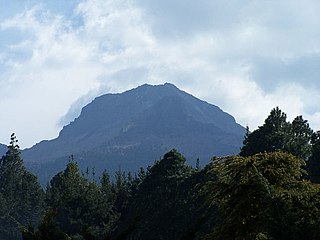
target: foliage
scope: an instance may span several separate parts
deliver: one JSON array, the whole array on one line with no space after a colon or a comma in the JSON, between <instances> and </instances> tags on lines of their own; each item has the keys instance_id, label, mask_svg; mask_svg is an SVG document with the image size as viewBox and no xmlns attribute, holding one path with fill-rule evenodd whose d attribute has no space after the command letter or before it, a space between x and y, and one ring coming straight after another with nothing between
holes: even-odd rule
<instances>
[{"instance_id":1,"label":"foliage","mask_svg":"<svg viewBox=\"0 0 320 240\"><path fill-rule=\"evenodd\" d=\"M311 181L318 183L320 183L320 131L316 132L312 135L311 144L312 142L312 154L309 160L308 161L308 169L310 176Z\"/></svg>"},{"instance_id":2,"label":"foliage","mask_svg":"<svg viewBox=\"0 0 320 240\"><path fill-rule=\"evenodd\" d=\"M319 239L319 232L316 227L320 222L320 217L318 207L319 203L319 186L302 179L306 172L304 169L305 162L297 158L290 154L279 152L269 153L259 154L249 157L243 157L237 156L220 158L213 166L211 171L217 176L217 180L208 183L206 189L211 193L210 202L218 207L220 214L220 223L215 227L213 232L206 237L209 239Z\"/></svg>"},{"instance_id":3,"label":"foliage","mask_svg":"<svg viewBox=\"0 0 320 240\"><path fill-rule=\"evenodd\" d=\"M256 131L246 135L242 149L240 155L247 156L262 152L270 152L278 150L284 149L286 144L288 140L288 134L290 126L286 119L287 117L285 113L283 113L278 107L274 109L273 108L270 114L265 121L263 126L259 127Z\"/></svg>"},{"instance_id":4,"label":"foliage","mask_svg":"<svg viewBox=\"0 0 320 240\"><path fill-rule=\"evenodd\" d=\"M47 207L51 208L55 213L54 220L62 231L71 236L81 235L87 238L90 236L96 239L103 239L106 234L111 231L116 215L113 210L112 194L110 191L111 187L106 174L103 175L101 188L99 187L95 181L90 181L82 175L76 163L72 161L67 165L65 170L56 175L51 181L47 189L46 196Z\"/></svg>"},{"instance_id":5,"label":"foliage","mask_svg":"<svg viewBox=\"0 0 320 240\"><path fill-rule=\"evenodd\" d=\"M31 225L28 229L28 230L23 232L23 239L26 240L58 240L56 239L63 240L67 240L68 236L60 229L58 225L54 219L56 214L52 209L48 209L44 216L43 220L39 227L38 231L35 231L33 227Z\"/></svg>"},{"instance_id":6,"label":"foliage","mask_svg":"<svg viewBox=\"0 0 320 240\"><path fill-rule=\"evenodd\" d=\"M207 230L207 226L212 226L210 223L211 211L209 212L207 206L204 206L205 201L203 197L199 195L199 191L196 187L197 184L206 181L207 177L205 170L193 169L185 163L185 158L174 149L164 155L163 159L155 163L151 168L141 183L139 184L137 192L129 204L127 209L118 223L118 227L116 231L113 235L113 239L194 239L196 235ZM208 225L204 226L206 222Z\"/></svg>"},{"instance_id":7,"label":"foliage","mask_svg":"<svg viewBox=\"0 0 320 240\"><path fill-rule=\"evenodd\" d=\"M98 183L93 169L91 177L88 171L82 174L72 156L64 171L55 175L48 186L44 197L36 178L24 168L15 136L13 135L6 155L0 160L0 239L20 239L22 234L24 240L83 239L87 240L124 239L249 239L320 239L319 186L308 181L306 168L310 174L310 179L315 182L320 181L320 132L313 133L308 124L300 115L290 123L286 121L286 115L277 108L272 110L264 125L252 133L248 129L240 156L230 156L219 158L213 157L211 162L203 168L197 163L195 168L188 166L184 157L174 149L167 153L151 167L144 171L142 167L138 173L126 173L119 169L111 182L108 172L104 171Z\"/></svg>"},{"instance_id":8,"label":"foliage","mask_svg":"<svg viewBox=\"0 0 320 240\"><path fill-rule=\"evenodd\" d=\"M320 220L319 208L320 204L319 193L319 186L306 180L305 161L290 154L277 151L270 153L262 153L247 157L233 156L218 158L212 158L212 162L201 170L198 166L194 169L187 165L183 156L173 149L146 171L142 170L137 174L125 173L120 170L116 172L114 182L110 181L108 173L104 171L99 185L94 181L90 181L88 175L81 174L76 164L72 161L67 165L66 169L55 176L48 187L46 195L47 208L45 216L37 231L31 227L23 233L25 240L63 239L214 239L308 239L320 239L318 227ZM311 140L315 147L318 139L315 134Z\"/></svg>"},{"instance_id":9,"label":"foliage","mask_svg":"<svg viewBox=\"0 0 320 240\"><path fill-rule=\"evenodd\" d=\"M308 122L301 117L303 116L298 116L292 121L291 125L291 129L290 133L291 135L289 139L290 139L287 146L287 151L291 153L296 156L306 160L311 156L312 147L311 146L311 140L313 132L311 128L309 126Z\"/></svg>"},{"instance_id":10,"label":"foliage","mask_svg":"<svg viewBox=\"0 0 320 240\"><path fill-rule=\"evenodd\" d=\"M272 110L262 126L261 126L256 130L250 133L247 128L247 133L244 140L244 144L239 155L244 156L248 156L253 155L257 153L269 152L273 152L279 150L291 153L296 156L306 160L310 157L311 153L311 147L310 142L313 131L309 126L308 122L300 116L296 117L291 123L287 121L287 116L277 107Z\"/></svg>"},{"instance_id":11,"label":"foliage","mask_svg":"<svg viewBox=\"0 0 320 240\"><path fill-rule=\"evenodd\" d=\"M43 192L35 176L26 170L20 157L20 152L16 137L13 133L12 135L10 144L6 153L0 160L0 213L1 211L0 220L0 239L21 239L21 233L19 232L27 229L29 224L37 225L42 215L43 197Z\"/></svg>"}]
</instances>

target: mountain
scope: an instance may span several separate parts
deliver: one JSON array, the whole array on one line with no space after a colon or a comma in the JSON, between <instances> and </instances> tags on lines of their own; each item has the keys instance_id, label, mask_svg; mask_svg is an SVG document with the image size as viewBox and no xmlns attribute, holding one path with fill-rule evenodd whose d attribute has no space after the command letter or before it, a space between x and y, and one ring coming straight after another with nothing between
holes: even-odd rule
<instances>
[{"instance_id":1,"label":"mountain","mask_svg":"<svg viewBox=\"0 0 320 240\"><path fill-rule=\"evenodd\" d=\"M218 107L198 99L169 83L162 85L152 86L146 84L120 94L106 94L95 99L82 109L80 116L62 129L58 137L53 140L40 142L31 148L23 151L22 155L28 166L39 175L52 176L53 172L58 171L64 167L68 160L68 156L72 154L82 169L95 167L95 172L99 173L105 168L111 173L118 169L135 171L141 166L145 167L151 164L169 150L175 148L186 156L190 163L194 164L198 157L202 163L207 162L214 155L218 156L234 154L238 153L242 143L245 129L237 123L232 116L224 112Z\"/></svg>"},{"instance_id":2,"label":"mountain","mask_svg":"<svg viewBox=\"0 0 320 240\"><path fill-rule=\"evenodd\" d=\"M3 144L0 143L0 159L2 155L3 156L6 152L7 150L7 146Z\"/></svg>"}]
</instances>

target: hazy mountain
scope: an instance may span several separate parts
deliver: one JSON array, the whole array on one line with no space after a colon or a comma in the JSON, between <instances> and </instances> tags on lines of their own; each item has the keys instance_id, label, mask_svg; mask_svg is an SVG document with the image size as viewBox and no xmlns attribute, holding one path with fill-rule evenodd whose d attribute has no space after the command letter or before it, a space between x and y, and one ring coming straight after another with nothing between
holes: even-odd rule
<instances>
[{"instance_id":1,"label":"hazy mountain","mask_svg":"<svg viewBox=\"0 0 320 240\"><path fill-rule=\"evenodd\" d=\"M0 143L0 159L2 155L3 156L6 152L7 150L7 146L3 144Z\"/></svg>"},{"instance_id":2,"label":"hazy mountain","mask_svg":"<svg viewBox=\"0 0 320 240\"><path fill-rule=\"evenodd\" d=\"M190 163L194 163L198 157L203 163L208 161L214 155L218 156L238 153L242 143L245 129L235 122L234 118L217 107L206 102L200 100L168 83L159 86L144 85L120 94L108 94L98 97L82 109L80 116L61 130L58 138L48 141L43 141L29 149L23 151L23 156L29 167L40 174L49 176L55 171L62 169L67 161L69 155L74 154L76 160L81 167L95 167L96 172L100 173L105 168L112 172L120 167L124 170L135 170L142 166L146 166L151 164L172 148L176 148L186 156Z\"/></svg>"}]
</instances>

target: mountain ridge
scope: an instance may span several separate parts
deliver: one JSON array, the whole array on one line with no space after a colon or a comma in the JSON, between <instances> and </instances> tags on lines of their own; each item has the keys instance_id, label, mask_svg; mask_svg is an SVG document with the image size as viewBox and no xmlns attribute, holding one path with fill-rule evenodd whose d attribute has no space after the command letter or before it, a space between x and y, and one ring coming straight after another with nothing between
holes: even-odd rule
<instances>
[{"instance_id":1,"label":"mountain ridge","mask_svg":"<svg viewBox=\"0 0 320 240\"><path fill-rule=\"evenodd\" d=\"M134 170L141 166L144 167L151 164L151 162L173 148L176 148L192 161L199 157L205 163L214 155L220 156L238 153L242 144L245 128L238 124L233 117L216 106L201 100L179 89L172 84L167 83L162 85L151 85L145 84L122 93L110 94L105 94L96 98L82 109L79 117L63 128L56 139L41 142L29 149L22 151L23 158L30 164L38 165L52 163L65 159L66 162L69 155L73 154L78 157L80 164L100 165L112 170L124 164L126 170Z\"/></svg>"}]
</instances>

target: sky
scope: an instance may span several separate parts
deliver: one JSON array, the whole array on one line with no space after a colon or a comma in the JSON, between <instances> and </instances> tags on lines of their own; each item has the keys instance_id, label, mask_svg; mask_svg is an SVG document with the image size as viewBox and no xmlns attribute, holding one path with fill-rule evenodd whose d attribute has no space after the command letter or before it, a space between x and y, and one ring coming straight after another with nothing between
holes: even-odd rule
<instances>
[{"instance_id":1,"label":"sky","mask_svg":"<svg viewBox=\"0 0 320 240\"><path fill-rule=\"evenodd\" d=\"M11 133L15 132L22 148L30 147L41 140L56 138L63 127L79 115L81 108L97 96L107 93L122 92L146 83L153 84L161 84L169 82L199 98L215 105L234 116L237 122L253 130L262 124L272 108L279 106L288 116L288 121L301 114L315 131L320 129L320 0L260 0L231 0L227 1L213 0L99 0L0 0L0 142L7 144Z\"/></svg>"}]
</instances>

